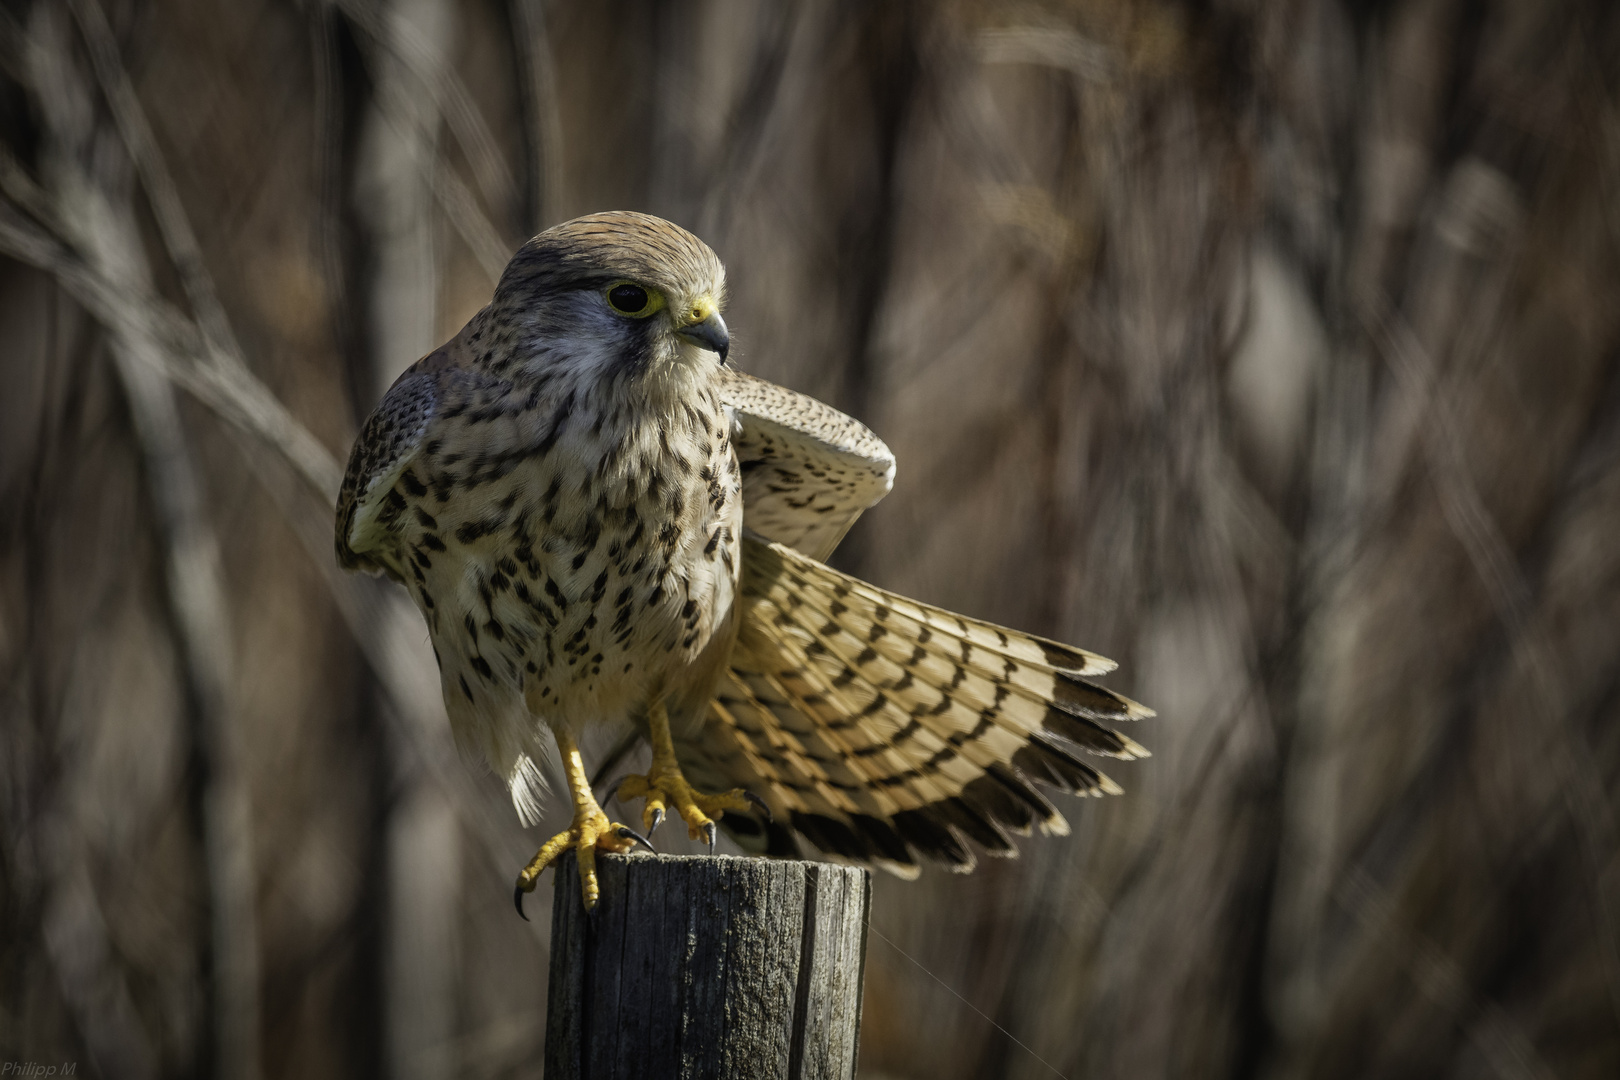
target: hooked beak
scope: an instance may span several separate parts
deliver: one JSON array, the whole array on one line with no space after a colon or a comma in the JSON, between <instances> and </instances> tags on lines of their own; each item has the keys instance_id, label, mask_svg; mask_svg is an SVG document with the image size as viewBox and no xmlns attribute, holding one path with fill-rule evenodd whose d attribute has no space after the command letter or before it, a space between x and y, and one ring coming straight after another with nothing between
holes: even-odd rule
<instances>
[{"instance_id":1,"label":"hooked beak","mask_svg":"<svg viewBox=\"0 0 1620 1080\"><path fill-rule=\"evenodd\" d=\"M677 334L692 343L716 353L723 364L726 359L729 348L729 334L725 323L717 311L712 311L700 321L683 327L677 330Z\"/></svg>"}]
</instances>

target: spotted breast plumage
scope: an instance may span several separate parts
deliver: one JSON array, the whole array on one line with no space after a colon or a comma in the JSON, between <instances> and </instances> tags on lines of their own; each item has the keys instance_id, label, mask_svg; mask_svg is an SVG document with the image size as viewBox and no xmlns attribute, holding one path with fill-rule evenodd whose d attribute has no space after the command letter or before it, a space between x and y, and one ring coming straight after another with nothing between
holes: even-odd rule
<instances>
[{"instance_id":1,"label":"spotted breast plumage","mask_svg":"<svg viewBox=\"0 0 1620 1080\"><path fill-rule=\"evenodd\" d=\"M861 513L889 492L895 469L889 449L863 425L824 404L729 367L722 263L698 238L659 218L619 212L579 218L541 233L516 253L488 305L455 338L405 371L374 411L357 439L337 507L336 551L343 566L387 574L408 588L427 622L457 743L485 757L505 781L526 824L538 818L546 762L559 755L575 812L570 829L549 840L518 878L518 901L563 850L578 849L585 906L596 903L595 850L627 851L646 837L606 818L592 791L577 740L588 727L620 724L652 742L652 768L621 783L619 797L646 799L642 825L651 833L671 809L712 846L717 819L750 851L796 855L800 836L827 853L915 875L919 853L962 871L974 865L973 843L995 855L1015 852L1007 831L1066 831L1062 816L1031 781L1082 795L1119 790L1078 752L1138 758L1147 752L1105 724L1152 713L1088 680L1113 666L1094 654L906 600L822 564Z\"/></svg>"}]
</instances>

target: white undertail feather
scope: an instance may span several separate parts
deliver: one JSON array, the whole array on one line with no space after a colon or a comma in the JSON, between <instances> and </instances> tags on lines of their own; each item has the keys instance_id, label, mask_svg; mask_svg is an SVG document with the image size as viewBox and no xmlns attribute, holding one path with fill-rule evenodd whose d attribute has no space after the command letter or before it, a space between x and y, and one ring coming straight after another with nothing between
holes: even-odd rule
<instances>
[{"instance_id":1,"label":"white undertail feather","mask_svg":"<svg viewBox=\"0 0 1620 1080\"><path fill-rule=\"evenodd\" d=\"M528 754L521 754L516 759L506 778L514 807L524 827L529 827L539 822L543 811L542 802L549 788L542 769Z\"/></svg>"}]
</instances>

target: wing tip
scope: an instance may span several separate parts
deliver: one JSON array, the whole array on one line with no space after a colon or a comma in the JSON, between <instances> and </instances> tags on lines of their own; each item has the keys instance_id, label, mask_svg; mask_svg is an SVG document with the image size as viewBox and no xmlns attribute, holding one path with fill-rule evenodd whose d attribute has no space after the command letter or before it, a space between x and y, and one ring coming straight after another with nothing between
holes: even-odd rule
<instances>
[{"instance_id":1,"label":"wing tip","mask_svg":"<svg viewBox=\"0 0 1620 1080\"><path fill-rule=\"evenodd\" d=\"M1091 720L1132 721L1157 716L1156 711L1115 691L1081 679L1071 673L1060 673L1050 703L1061 711Z\"/></svg>"},{"instance_id":2,"label":"wing tip","mask_svg":"<svg viewBox=\"0 0 1620 1080\"><path fill-rule=\"evenodd\" d=\"M1105 674L1116 669L1118 665L1115 661L1087 650L1040 638L1030 635L1030 639L1040 646L1045 663L1055 670L1074 676L1088 676Z\"/></svg>"},{"instance_id":3,"label":"wing tip","mask_svg":"<svg viewBox=\"0 0 1620 1080\"><path fill-rule=\"evenodd\" d=\"M1115 731L1122 744L1120 752L1116 755L1123 760L1136 760L1149 758L1153 756L1150 750L1126 736Z\"/></svg>"}]
</instances>

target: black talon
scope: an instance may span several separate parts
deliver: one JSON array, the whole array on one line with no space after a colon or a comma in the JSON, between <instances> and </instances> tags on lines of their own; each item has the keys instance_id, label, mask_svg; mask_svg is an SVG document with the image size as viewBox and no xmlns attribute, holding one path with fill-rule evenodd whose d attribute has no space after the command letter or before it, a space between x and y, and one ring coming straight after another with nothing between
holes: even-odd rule
<instances>
[{"instance_id":1,"label":"black talon","mask_svg":"<svg viewBox=\"0 0 1620 1080\"><path fill-rule=\"evenodd\" d=\"M665 812L660 808L655 808L653 812L651 825L647 831L649 836L658 829L665 819Z\"/></svg>"},{"instance_id":2,"label":"black talon","mask_svg":"<svg viewBox=\"0 0 1620 1080\"><path fill-rule=\"evenodd\" d=\"M652 844L648 838L638 833L626 826L620 825L617 829L617 834L622 838L633 839L657 854L657 850Z\"/></svg>"},{"instance_id":3,"label":"black talon","mask_svg":"<svg viewBox=\"0 0 1620 1080\"><path fill-rule=\"evenodd\" d=\"M770 807L762 798L751 791L744 790L743 794L746 800L760 809L766 818L767 822L774 822L774 816Z\"/></svg>"},{"instance_id":4,"label":"black talon","mask_svg":"<svg viewBox=\"0 0 1620 1080\"><path fill-rule=\"evenodd\" d=\"M712 857L715 853L717 830L715 822L711 821L706 823L703 830L708 843L709 853Z\"/></svg>"},{"instance_id":5,"label":"black talon","mask_svg":"<svg viewBox=\"0 0 1620 1080\"><path fill-rule=\"evenodd\" d=\"M514 898L516 909L519 915L526 921L530 921L524 912L523 905L524 890L520 884L515 887Z\"/></svg>"},{"instance_id":6,"label":"black talon","mask_svg":"<svg viewBox=\"0 0 1620 1080\"><path fill-rule=\"evenodd\" d=\"M618 790L625 779L628 779L630 774L623 774L616 779L605 789L602 797L599 801L603 803L609 802L617 796Z\"/></svg>"}]
</instances>

